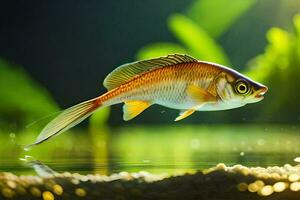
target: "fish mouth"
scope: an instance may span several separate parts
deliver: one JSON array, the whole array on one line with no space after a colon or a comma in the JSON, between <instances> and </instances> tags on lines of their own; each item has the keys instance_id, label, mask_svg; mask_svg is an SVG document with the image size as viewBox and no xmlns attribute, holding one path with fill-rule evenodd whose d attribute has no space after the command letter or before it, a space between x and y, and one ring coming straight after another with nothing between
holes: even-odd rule
<instances>
[{"instance_id":1,"label":"fish mouth","mask_svg":"<svg viewBox=\"0 0 300 200\"><path fill-rule=\"evenodd\" d=\"M264 87L260 88L260 89L256 91L255 98L263 99L265 97L263 96L268 90L268 88L267 87Z\"/></svg>"}]
</instances>

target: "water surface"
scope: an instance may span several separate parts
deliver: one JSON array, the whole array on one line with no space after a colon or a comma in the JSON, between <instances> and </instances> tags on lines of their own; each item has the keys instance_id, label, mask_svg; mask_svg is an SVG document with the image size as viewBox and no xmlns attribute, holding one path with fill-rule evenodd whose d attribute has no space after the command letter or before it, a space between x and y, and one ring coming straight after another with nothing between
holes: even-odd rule
<instances>
[{"instance_id":1,"label":"water surface","mask_svg":"<svg viewBox=\"0 0 300 200\"><path fill-rule=\"evenodd\" d=\"M228 166L239 164L247 166L281 166L287 163L293 165L298 164L293 160L299 156L300 148L300 128L296 126L245 125L236 125L226 126L218 125L196 126L187 126L176 125L172 126L145 126L117 128L98 127L87 130L72 130L38 146L27 152L23 151L17 144L28 144L35 139L37 132L30 130L20 133L1 134L1 141L7 141L0 146L0 170L21 174L35 174L33 170L20 159L27 155L31 156L59 172L69 171L84 174L111 174L117 172L126 171L130 172L145 171L156 173L172 173L187 172L212 167L219 163L224 163Z\"/></svg>"}]
</instances>

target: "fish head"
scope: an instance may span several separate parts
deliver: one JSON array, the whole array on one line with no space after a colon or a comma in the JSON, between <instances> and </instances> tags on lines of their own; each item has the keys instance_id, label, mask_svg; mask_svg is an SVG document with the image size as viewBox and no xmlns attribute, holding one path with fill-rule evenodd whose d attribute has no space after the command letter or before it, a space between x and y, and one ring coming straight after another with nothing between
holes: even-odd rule
<instances>
[{"instance_id":1,"label":"fish head","mask_svg":"<svg viewBox=\"0 0 300 200\"><path fill-rule=\"evenodd\" d=\"M251 103L255 103L260 101L264 99L264 95L268 90L267 86L259 83L233 70L228 69L224 72L220 73L220 74L216 81L216 89L218 94L220 98L224 103L228 104L230 108L239 107Z\"/></svg>"}]
</instances>

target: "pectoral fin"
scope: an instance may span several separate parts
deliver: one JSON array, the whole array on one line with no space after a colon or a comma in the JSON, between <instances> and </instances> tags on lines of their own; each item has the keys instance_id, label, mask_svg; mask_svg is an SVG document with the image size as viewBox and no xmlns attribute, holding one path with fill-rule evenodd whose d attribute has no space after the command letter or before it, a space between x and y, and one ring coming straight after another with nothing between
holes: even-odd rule
<instances>
[{"instance_id":1,"label":"pectoral fin","mask_svg":"<svg viewBox=\"0 0 300 200\"><path fill-rule=\"evenodd\" d=\"M184 119L192 114L196 111L200 109L200 108L206 104L207 103L203 103L199 104L199 105L187 110L182 110L179 114L179 116L173 121L178 121Z\"/></svg>"},{"instance_id":2,"label":"pectoral fin","mask_svg":"<svg viewBox=\"0 0 300 200\"><path fill-rule=\"evenodd\" d=\"M144 101L126 101L123 107L123 118L126 122L127 121L132 119L141 113L150 106L151 106L151 103Z\"/></svg>"},{"instance_id":3,"label":"pectoral fin","mask_svg":"<svg viewBox=\"0 0 300 200\"><path fill-rule=\"evenodd\" d=\"M194 85L190 85L187 89L187 91L188 95L197 102L202 103L216 102L216 96L212 94L206 90L203 89L199 87Z\"/></svg>"},{"instance_id":4,"label":"pectoral fin","mask_svg":"<svg viewBox=\"0 0 300 200\"><path fill-rule=\"evenodd\" d=\"M189 116L195 112L197 110L191 109L187 110L184 110L179 113L179 116L173 121L178 121L183 119Z\"/></svg>"}]
</instances>

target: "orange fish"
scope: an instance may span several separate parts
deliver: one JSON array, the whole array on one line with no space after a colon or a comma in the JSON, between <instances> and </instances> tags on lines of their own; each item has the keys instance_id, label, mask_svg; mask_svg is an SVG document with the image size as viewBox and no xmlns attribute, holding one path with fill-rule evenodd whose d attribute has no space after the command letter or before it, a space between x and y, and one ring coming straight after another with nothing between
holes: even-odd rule
<instances>
[{"instance_id":1,"label":"orange fish","mask_svg":"<svg viewBox=\"0 0 300 200\"><path fill-rule=\"evenodd\" d=\"M76 125L85 119L100 108L120 103L124 103L123 110L124 114L123 117L126 121L135 117L153 104L158 104L167 107L181 110L180 114L174 121L182 120L196 111L226 110L243 106L248 103L252 103L260 101L267 90L267 87L250 79L235 71L226 67L213 63L201 61L187 55L174 54L163 57L146 60L125 64L117 68L108 75L104 81L104 86L109 90L105 94L90 100L81 103L65 110L48 124L41 132L36 141L33 145L39 144L48 139L59 134Z\"/></svg>"}]
</instances>

